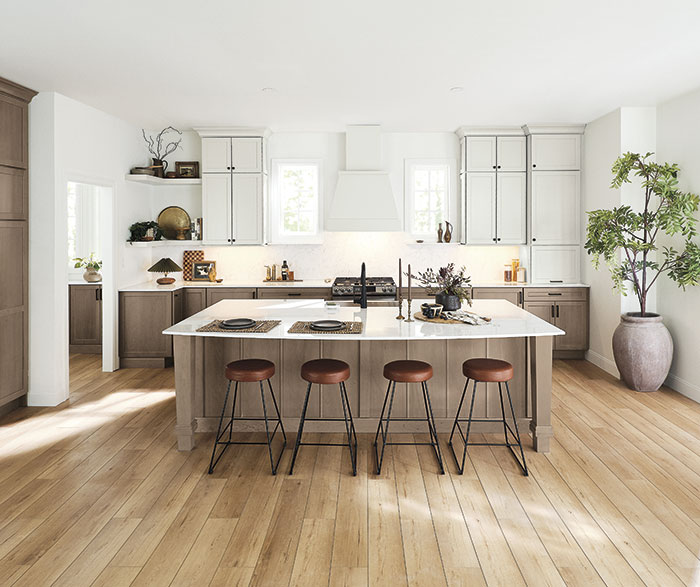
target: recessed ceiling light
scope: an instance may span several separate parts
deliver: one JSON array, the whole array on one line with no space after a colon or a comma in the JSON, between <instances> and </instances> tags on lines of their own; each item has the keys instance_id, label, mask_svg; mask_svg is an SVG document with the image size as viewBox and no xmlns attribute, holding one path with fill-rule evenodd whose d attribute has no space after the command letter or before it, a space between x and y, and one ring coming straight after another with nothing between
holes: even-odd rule
<instances>
[{"instance_id":1,"label":"recessed ceiling light","mask_svg":"<svg viewBox=\"0 0 700 587\"><path fill-rule=\"evenodd\" d=\"M267 92L269 93L278 91L275 89L277 88L270 87L264 87L260 90L263 92Z\"/></svg>"},{"instance_id":2,"label":"recessed ceiling light","mask_svg":"<svg viewBox=\"0 0 700 587\"><path fill-rule=\"evenodd\" d=\"M459 93L464 91L464 88L460 86L453 86L455 87L451 87L449 91L455 93Z\"/></svg>"}]
</instances>

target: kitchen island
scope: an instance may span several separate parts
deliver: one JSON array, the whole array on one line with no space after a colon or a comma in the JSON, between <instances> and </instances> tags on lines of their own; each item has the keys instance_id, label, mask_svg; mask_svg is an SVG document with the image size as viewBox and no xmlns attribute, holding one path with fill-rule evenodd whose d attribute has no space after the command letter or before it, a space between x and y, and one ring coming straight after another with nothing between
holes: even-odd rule
<instances>
[{"instance_id":1,"label":"kitchen island","mask_svg":"<svg viewBox=\"0 0 700 587\"><path fill-rule=\"evenodd\" d=\"M427 361L434 366L434 377L428 382L438 432L449 432L464 384L461 366L464 360L476 357L501 358L513 364L515 372L510 388L521 432L531 430L535 451L548 452L551 435L552 337L564 334L562 330L504 300L475 300L470 311L492 319L486 325L448 324L396 320L397 306L376 306L363 310L352 304L329 306L322 300L223 300L164 330L162 334L173 335L175 371L178 449L191 450L195 445L195 432L215 430L221 411L227 381L224 375L225 364L234 360L257 357L273 361L277 367L272 383L279 402L285 427L293 432L298 424L306 386L299 373L302 362L321 357L342 359L350 365L351 373L347 388L357 432L375 432L387 384L382 375L383 365L389 361L408 358ZM212 321L237 317L282 321L267 333L197 332ZM322 319L363 322L362 334L297 334L287 332L296 321L313 321ZM342 411L336 389L314 387L308 410L308 417L342 417ZM421 417L424 409L419 389L412 385L406 393L397 393L393 411L396 416ZM481 383L475 403L474 417L500 417L500 408L497 387L489 383L485 394ZM262 415L259 393L243 386L236 412L238 416L257 417ZM321 432L340 432L343 424L338 422L309 422L307 430ZM392 426L392 432L426 432L423 422L403 422ZM501 432L501 423L483 423L472 426L475 432ZM238 430L260 430L259 422L240 422ZM421 300L413 300L413 313L420 308Z\"/></svg>"}]
</instances>

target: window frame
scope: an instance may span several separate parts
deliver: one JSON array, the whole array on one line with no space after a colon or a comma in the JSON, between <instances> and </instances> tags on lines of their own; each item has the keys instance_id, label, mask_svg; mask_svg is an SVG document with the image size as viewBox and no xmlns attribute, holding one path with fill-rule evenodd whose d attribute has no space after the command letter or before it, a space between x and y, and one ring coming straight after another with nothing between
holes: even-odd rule
<instances>
[{"instance_id":1,"label":"window frame","mask_svg":"<svg viewBox=\"0 0 700 587\"><path fill-rule=\"evenodd\" d=\"M414 178L416 169L424 167L439 167L444 168L446 175L445 187L444 218L440 221L444 224L445 220L455 223L449 219L455 205L454 198L456 191L455 161L451 159L433 158L406 159L404 167L405 224L406 232L412 236L421 237L437 237L437 225L431 232L418 232L415 227L415 185Z\"/></svg>"},{"instance_id":2,"label":"window frame","mask_svg":"<svg viewBox=\"0 0 700 587\"><path fill-rule=\"evenodd\" d=\"M270 220L269 225L270 244L318 244L323 242L323 203L324 199L323 188L323 160L307 158L285 158L283 159L272 159L271 164L271 176L268 207ZM280 169L286 166L315 166L317 170L317 203L315 232L310 234L300 234L294 235L284 234L281 228L282 217L281 202Z\"/></svg>"}]
</instances>

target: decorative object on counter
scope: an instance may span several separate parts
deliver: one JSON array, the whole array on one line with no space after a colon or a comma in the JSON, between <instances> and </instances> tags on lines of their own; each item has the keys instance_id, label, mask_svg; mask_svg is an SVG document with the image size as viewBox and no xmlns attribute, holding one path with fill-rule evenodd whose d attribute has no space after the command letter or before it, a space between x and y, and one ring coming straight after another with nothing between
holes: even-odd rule
<instances>
[{"instance_id":1,"label":"decorative object on counter","mask_svg":"<svg viewBox=\"0 0 700 587\"><path fill-rule=\"evenodd\" d=\"M216 273L216 261L204 260L200 260L192 262L192 281L209 281L209 274L213 269Z\"/></svg>"},{"instance_id":2,"label":"decorative object on counter","mask_svg":"<svg viewBox=\"0 0 700 587\"><path fill-rule=\"evenodd\" d=\"M420 244L424 243L424 240L422 239L418 239L417 238L416 243Z\"/></svg>"},{"instance_id":3,"label":"decorative object on counter","mask_svg":"<svg viewBox=\"0 0 700 587\"><path fill-rule=\"evenodd\" d=\"M200 217L195 220L195 225L196 233L192 238L199 241L202 240L203 236L203 219Z\"/></svg>"},{"instance_id":4,"label":"decorative object on counter","mask_svg":"<svg viewBox=\"0 0 700 587\"><path fill-rule=\"evenodd\" d=\"M297 321L289 328L288 333L297 334L361 334L363 330L363 324L361 321L345 322L343 328L336 330L314 330L311 326L314 322L304 321Z\"/></svg>"},{"instance_id":5,"label":"decorative object on counter","mask_svg":"<svg viewBox=\"0 0 700 587\"><path fill-rule=\"evenodd\" d=\"M443 243L443 232L442 223L439 223L438 228L437 234L438 238L437 242L439 243Z\"/></svg>"},{"instance_id":6,"label":"decorative object on counter","mask_svg":"<svg viewBox=\"0 0 700 587\"><path fill-rule=\"evenodd\" d=\"M398 314L396 317L397 320L404 320L405 317L403 316L402 311L403 296L402 289L402 261L399 257L399 270L398 293L398 308L399 306Z\"/></svg>"},{"instance_id":7,"label":"decorative object on counter","mask_svg":"<svg viewBox=\"0 0 700 587\"><path fill-rule=\"evenodd\" d=\"M673 341L659 314L647 312L647 295L660 275L665 273L682 288L700 283L700 246L694 241L697 232L695 215L700 205L700 196L679 189L677 176L680 170L678 164L660 163L650 160L651 152L644 155L628 152L616 159L612 167L613 179L610 187L618 189L627 183L632 183L630 176L640 177L645 197L644 209L639 212L626 205L588 212L587 240L584 247L591 256L594 268L599 269L601 256L609 268L615 290L626 296L630 288L640 304L640 312L630 312L622 316L612 340L615 362L623 380L632 389L639 391L656 391L664 382L670 369L673 352ZM665 245L661 253L656 241L660 233L670 237L675 235L684 237L683 251Z\"/></svg>"},{"instance_id":8,"label":"decorative object on counter","mask_svg":"<svg viewBox=\"0 0 700 587\"><path fill-rule=\"evenodd\" d=\"M210 268L208 275L208 278L211 283L220 283L224 280L217 278L216 266L214 261L214 266Z\"/></svg>"},{"instance_id":9,"label":"decorative object on counter","mask_svg":"<svg viewBox=\"0 0 700 587\"><path fill-rule=\"evenodd\" d=\"M156 167L133 167L130 171L130 175L137 175L156 176Z\"/></svg>"},{"instance_id":10,"label":"decorative object on counter","mask_svg":"<svg viewBox=\"0 0 700 587\"><path fill-rule=\"evenodd\" d=\"M513 280L513 271L512 264L509 263L504 265L504 270L503 279L505 283L511 283Z\"/></svg>"},{"instance_id":11,"label":"decorative object on counter","mask_svg":"<svg viewBox=\"0 0 700 587\"><path fill-rule=\"evenodd\" d=\"M453 230L453 226L450 222L446 221L445 222L446 227L443 239L445 243L450 243L452 238Z\"/></svg>"},{"instance_id":12,"label":"decorative object on counter","mask_svg":"<svg viewBox=\"0 0 700 587\"><path fill-rule=\"evenodd\" d=\"M408 278L408 286L407 309L407 317L403 320L407 322L412 322L414 321L412 317L411 311L412 297L412 289L411 285L412 285L411 281L412 277L411 270L411 266L409 262L407 274Z\"/></svg>"},{"instance_id":13,"label":"decorative object on counter","mask_svg":"<svg viewBox=\"0 0 700 587\"><path fill-rule=\"evenodd\" d=\"M164 273L163 277L158 278L156 282L161 285L170 285L175 282L175 278L171 277L168 277L168 273L181 272L182 270L171 258L162 258L147 270L152 273Z\"/></svg>"},{"instance_id":14,"label":"decorative object on counter","mask_svg":"<svg viewBox=\"0 0 700 587\"><path fill-rule=\"evenodd\" d=\"M161 240L163 234L157 222L153 221L143 221L134 223L129 227L130 235L128 242L132 243L135 242L153 241L153 240L157 241Z\"/></svg>"},{"instance_id":15,"label":"decorative object on counter","mask_svg":"<svg viewBox=\"0 0 700 587\"><path fill-rule=\"evenodd\" d=\"M185 162L181 161L175 161L175 176L178 178L185 178L192 179L200 177L199 170L199 161L189 161Z\"/></svg>"},{"instance_id":16,"label":"decorative object on counter","mask_svg":"<svg viewBox=\"0 0 700 587\"><path fill-rule=\"evenodd\" d=\"M177 177L176 172L172 171L170 171L165 174L165 178L168 179L174 179Z\"/></svg>"},{"instance_id":17,"label":"decorative object on counter","mask_svg":"<svg viewBox=\"0 0 700 587\"><path fill-rule=\"evenodd\" d=\"M516 282L517 280L517 276L520 263L520 260L517 258L515 258L511 260L512 272L511 282Z\"/></svg>"},{"instance_id":18,"label":"decorative object on counter","mask_svg":"<svg viewBox=\"0 0 700 587\"><path fill-rule=\"evenodd\" d=\"M156 171L155 175L158 177L164 177L168 164L165 158L179 148L182 139L181 137L175 141L168 142L163 138L172 132L182 135L182 132L171 126L162 129L154 138L150 133L147 137L145 130L142 128L142 134L152 158L152 166Z\"/></svg>"},{"instance_id":19,"label":"decorative object on counter","mask_svg":"<svg viewBox=\"0 0 700 587\"><path fill-rule=\"evenodd\" d=\"M296 280L295 279L295 272L291 270L289 270L288 273L288 281L298 281Z\"/></svg>"},{"instance_id":20,"label":"decorative object on counter","mask_svg":"<svg viewBox=\"0 0 700 587\"><path fill-rule=\"evenodd\" d=\"M74 268L86 268L83 274L83 278L87 283L102 282L102 277L99 271L103 265L103 261L95 259L95 253L91 252L88 258L74 258L73 261L75 261Z\"/></svg>"},{"instance_id":21,"label":"decorative object on counter","mask_svg":"<svg viewBox=\"0 0 700 587\"><path fill-rule=\"evenodd\" d=\"M191 281L193 274L193 263L197 261L204 261L204 251L200 250L188 250L183 252L183 279L186 281Z\"/></svg>"},{"instance_id":22,"label":"decorative object on counter","mask_svg":"<svg viewBox=\"0 0 700 587\"><path fill-rule=\"evenodd\" d=\"M431 291L436 291L435 296L435 302L443 306L443 311L452 311L460 309L462 302L466 301L470 307L472 303L471 299L470 288L471 278L465 274L466 268L463 266L457 271L454 263L450 263L445 267L441 267L437 273L431 268L427 268L425 272L419 272L414 278ZM411 277L409 264L409 285Z\"/></svg>"},{"instance_id":23,"label":"decorative object on counter","mask_svg":"<svg viewBox=\"0 0 700 587\"><path fill-rule=\"evenodd\" d=\"M424 317L431 319L437 318L441 315L443 308L440 304L429 304L425 303L421 305L421 312Z\"/></svg>"},{"instance_id":24,"label":"decorative object on counter","mask_svg":"<svg viewBox=\"0 0 700 587\"><path fill-rule=\"evenodd\" d=\"M288 280L288 275L289 267L286 260L283 260L283 263L281 267L281 278L284 282Z\"/></svg>"},{"instance_id":25,"label":"decorative object on counter","mask_svg":"<svg viewBox=\"0 0 700 587\"><path fill-rule=\"evenodd\" d=\"M222 320L214 320L208 324L197 329L196 332L210 332L261 333L265 333L270 331L282 322L279 320L257 320L254 325L249 328L245 328L233 329L225 327L222 327Z\"/></svg>"},{"instance_id":26,"label":"decorative object on counter","mask_svg":"<svg viewBox=\"0 0 700 587\"><path fill-rule=\"evenodd\" d=\"M526 272L525 267L519 266L517 270L517 282L520 283L526 283Z\"/></svg>"},{"instance_id":27,"label":"decorative object on counter","mask_svg":"<svg viewBox=\"0 0 700 587\"><path fill-rule=\"evenodd\" d=\"M186 234L191 225L191 219L188 213L182 208L178 206L170 206L163 209L159 214L157 220L159 226L165 239L170 240L186 240Z\"/></svg>"}]
</instances>

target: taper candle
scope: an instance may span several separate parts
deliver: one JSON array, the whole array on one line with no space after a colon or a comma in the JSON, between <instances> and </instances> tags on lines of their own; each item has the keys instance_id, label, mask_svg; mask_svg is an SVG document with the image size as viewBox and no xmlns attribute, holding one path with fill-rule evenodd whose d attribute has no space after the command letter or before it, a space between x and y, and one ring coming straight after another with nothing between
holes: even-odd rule
<instances>
[{"instance_id":1,"label":"taper candle","mask_svg":"<svg viewBox=\"0 0 700 587\"><path fill-rule=\"evenodd\" d=\"M400 292L402 285L402 262L400 257L399 259L399 275L398 286Z\"/></svg>"},{"instance_id":2,"label":"taper candle","mask_svg":"<svg viewBox=\"0 0 700 587\"><path fill-rule=\"evenodd\" d=\"M408 300L412 300L411 287L411 266L412 265L408 264Z\"/></svg>"}]
</instances>

